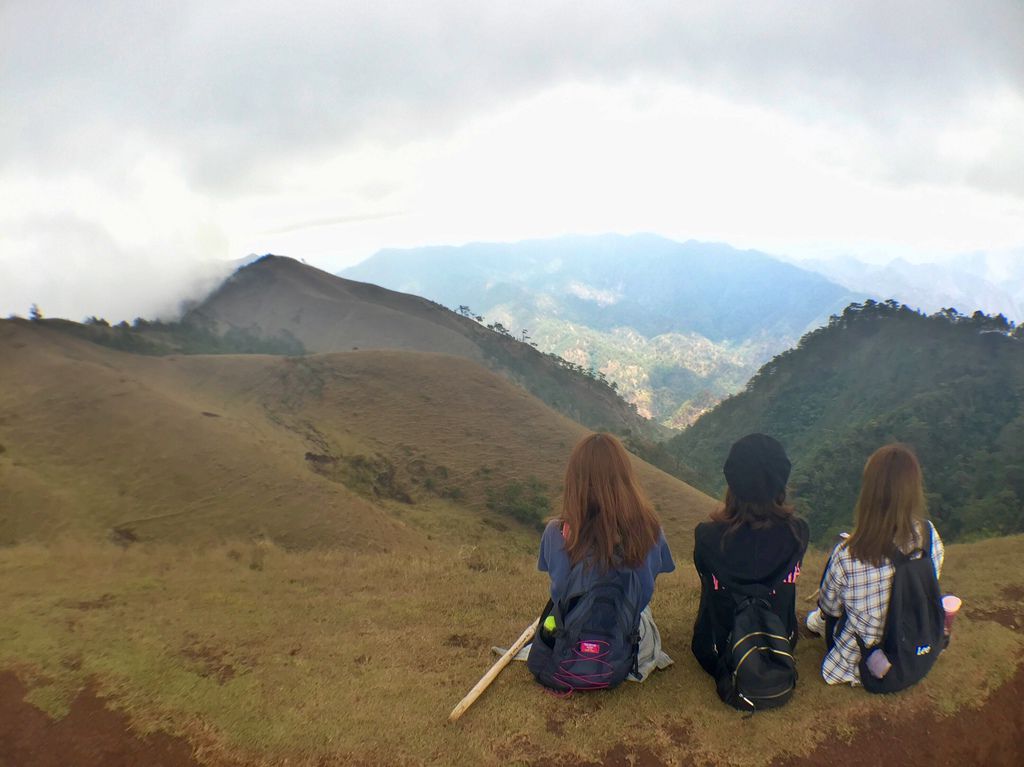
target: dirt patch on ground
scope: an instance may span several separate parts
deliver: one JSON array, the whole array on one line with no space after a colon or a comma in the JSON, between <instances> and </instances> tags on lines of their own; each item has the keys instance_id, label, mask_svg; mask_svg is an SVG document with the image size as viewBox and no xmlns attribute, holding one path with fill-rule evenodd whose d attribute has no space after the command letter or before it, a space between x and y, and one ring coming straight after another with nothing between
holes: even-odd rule
<instances>
[{"instance_id":1,"label":"dirt patch on ground","mask_svg":"<svg viewBox=\"0 0 1024 767\"><path fill-rule=\"evenodd\" d=\"M221 685L234 678L237 672L233 665L227 661L225 652L212 646L194 642L183 649L180 654L187 662L187 668L200 676L214 679Z\"/></svg>"},{"instance_id":2,"label":"dirt patch on ground","mask_svg":"<svg viewBox=\"0 0 1024 767\"><path fill-rule=\"evenodd\" d=\"M541 764L553 764L559 767L666 767L666 763L659 758L654 752L645 747L636 746L632 747L620 744L607 751L602 757L601 762L585 761L558 760Z\"/></svg>"},{"instance_id":3,"label":"dirt patch on ground","mask_svg":"<svg viewBox=\"0 0 1024 767\"><path fill-rule=\"evenodd\" d=\"M980 609L973 609L968 611L967 614L972 620L981 620L994 622L1012 630L1016 630L1024 625L1024 610L1003 607L984 610Z\"/></svg>"},{"instance_id":4,"label":"dirt patch on ground","mask_svg":"<svg viewBox=\"0 0 1024 767\"><path fill-rule=\"evenodd\" d=\"M1009 585L1002 588L1001 595L1008 600L1018 602L1024 603L1024 587L1013 585Z\"/></svg>"},{"instance_id":5,"label":"dirt patch on ground","mask_svg":"<svg viewBox=\"0 0 1024 767\"><path fill-rule=\"evenodd\" d=\"M63 607L76 609L85 611L109 608L115 605L117 601L113 594L106 593L94 599L75 602L69 602L67 601L60 603Z\"/></svg>"},{"instance_id":6,"label":"dirt patch on ground","mask_svg":"<svg viewBox=\"0 0 1024 767\"><path fill-rule=\"evenodd\" d=\"M24 700L27 689L12 672L0 673L0 767L139 767L200 767L192 756L192 748L187 741L160 732L140 738L131 731L127 717L108 709L92 688L85 689L73 701L68 715L59 720L54 720Z\"/></svg>"},{"instance_id":7,"label":"dirt patch on ground","mask_svg":"<svg viewBox=\"0 0 1024 767\"><path fill-rule=\"evenodd\" d=\"M982 708L962 711L944 720L925 710L902 716L874 714L856 723L856 733L850 742L832 742L803 757L772 762L773 767L811 767L826 763L831 767L862 767L866 764L947 765L982 764L992 767L1016 767L1024 762L1024 675L1023 665L1012 679L995 692ZM0 767L136 767L200 767L188 742L161 732L142 737L132 732L127 716L107 709L92 687L86 688L73 701L68 716L56 721L23 700L28 690L12 672L0 673ZM505 756L536 765L554 765L558 767L663 767L670 758L672 764L691 765L689 723L668 729L674 747L670 754L660 754L647 746L625 743L614 746L595 761L568 754L541 754L526 735L520 735L504 748ZM565 722L555 716L546 724L556 732Z\"/></svg>"},{"instance_id":8,"label":"dirt patch on ground","mask_svg":"<svg viewBox=\"0 0 1024 767\"><path fill-rule=\"evenodd\" d=\"M937 719L933 713L923 711L904 717L885 718L876 714L859 723L856 734L849 743L833 743L820 747L806 757L773 763L777 767L815 767L824 764L834 767L848 767L882 764L927 765L934 767L949 765L985 765L989 767L1017 767L1024 763L1024 707L1020 704L1024 693L1024 665L1011 680L1000 687L981 708L964 710L949 718Z\"/></svg>"}]
</instances>

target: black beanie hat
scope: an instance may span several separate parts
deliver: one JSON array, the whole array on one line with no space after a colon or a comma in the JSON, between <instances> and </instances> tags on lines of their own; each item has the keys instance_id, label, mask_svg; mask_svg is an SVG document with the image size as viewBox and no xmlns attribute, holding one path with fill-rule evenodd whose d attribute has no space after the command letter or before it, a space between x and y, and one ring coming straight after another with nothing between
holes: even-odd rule
<instances>
[{"instance_id":1,"label":"black beanie hat","mask_svg":"<svg viewBox=\"0 0 1024 767\"><path fill-rule=\"evenodd\" d=\"M734 495L741 501L760 503L766 503L774 500L785 491L792 465L781 444L770 436L756 433L745 436L733 444L723 469L728 485Z\"/></svg>"}]
</instances>

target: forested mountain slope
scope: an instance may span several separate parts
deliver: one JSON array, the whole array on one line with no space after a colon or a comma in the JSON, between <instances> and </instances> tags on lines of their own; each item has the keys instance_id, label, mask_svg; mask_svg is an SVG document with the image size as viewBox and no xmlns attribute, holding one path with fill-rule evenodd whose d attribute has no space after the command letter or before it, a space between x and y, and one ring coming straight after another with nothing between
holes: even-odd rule
<instances>
[{"instance_id":1,"label":"forested mountain slope","mask_svg":"<svg viewBox=\"0 0 1024 767\"><path fill-rule=\"evenodd\" d=\"M926 317L894 302L853 304L826 326L803 337L798 346L767 363L740 394L727 399L666 446L672 455L695 472L696 485L717 495L723 488L721 467L731 441L748 432L762 431L780 438L795 464L790 485L801 511L810 519L814 538L823 543L838 531L849 528L865 459L880 445L896 440L910 444L918 453L924 467L930 512L946 538L961 539L1024 531L1024 333L999 317L965 316L949 311Z\"/></svg>"}]
</instances>

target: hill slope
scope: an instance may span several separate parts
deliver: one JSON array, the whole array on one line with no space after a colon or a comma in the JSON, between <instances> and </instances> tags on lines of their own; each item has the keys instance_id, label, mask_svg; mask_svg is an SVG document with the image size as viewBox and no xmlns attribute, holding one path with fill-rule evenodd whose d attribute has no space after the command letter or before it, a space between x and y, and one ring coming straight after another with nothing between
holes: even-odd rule
<instances>
[{"instance_id":1,"label":"hill slope","mask_svg":"<svg viewBox=\"0 0 1024 767\"><path fill-rule=\"evenodd\" d=\"M529 526L550 510L570 447L586 431L501 377L468 360L444 355L387 351L332 354L298 358L266 356L136 356L93 345L37 323L0 321L0 534L0 543L52 539L61 534L105 535L114 530L123 539L206 542L263 535L288 547L331 546L422 549L425 528L466 542L505 526L514 540L533 542ZM687 527L706 512L711 501L675 479L638 461L639 469L670 526ZM509 493L520 496L518 505L501 502Z\"/></svg>"},{"instance_id":2,"label":"hill slope","mask_svg":"<svg viewBox=\"0 0 1024 767\"><path fill-rule=\"evenodd\" d=\"M721 466L732 440L757 430L776 435L786 446L795 464L790 485L811 522L814 538L823 542L850 525L864 461L878 446L895 440L911 444L919 454L925 473L930 511L947 539L1024 531L1024 462L1020 450L1024 442L1024 345L1019 328L1013 338L1006 322L979 314L969 318L950 313L927 317L895 304L851 305L827 327L806 335L797 347L766 364L743 392L725 401L665 447L696 472L696 483L713 494L722 491Z\"/></svg>"},{"instance_id":3,"label":"hill slope","mask_svg":"<svg viewBox=\"0 0 1024 767\"><path fill-rule=\"evenodd\" d=\"M371 349L395 349L453 354L484 364L521 385L560 412L592 428L654 437L665 435L665 430L641 417L604 382L566 368L563 363L501 332L496 332L426 299L334 276L286 257L266 256L240 269L206 300L186 314L183 323L213 328L222 334L241 331L252 337L296 339L308 352L334 352Z\"/></svg>"},{"instance_id":4,"label":"hill slope","mask_svg":"<svg viewBox=\"0 0 1024 767\"><path fill-rule=\"evenodd\" d=\"M521 242L383 251L343 272L345 276L423 295L453 306L465 305L515 330L526 327L539 346L580 364L603 370L645 414L672 425L686 424L711 402L739 389L760 364L852 300L852 293L820 276L755 251L739 251L726 245L694 242L678 243L652 235L607 235Z\"/></svg>"},{"instance_id":5,"label":"hill slope","mask_svg":"<svg viewBox=\"0 0 1024 767\"><path fill-rule=\"evenodd\" d=\"M690 559L693 524L712 508L712 500L637 460L642 482L658 505L679 568L660 577L652 605L673 667L613 692L558 698L541 691L520 663L507 670L457 726L443 726L445 715L493 661L490 646L510 642L536 615L547 596L546 576L536 570L537 533L502 505L516 482L552 502L570 445L585 431L502 378L462 358L413 352L354 352L297 358L263 356L141 357L97 347L40 323L0 321L0 532L0 592L0 762L18 764L117 762L121 747L142 738L145 753L175 754L179 764L235 767L239 765L460 764L863 764L864 753L907 753L907 731L928 731L922 763L1018 763L1024 725L1020 720L1024 608L1023 536L949 546L942 586L965 599L952 644L927 680L901 696L867 696L857 690L827 688L817 675L822 643L804 639L797 649L801 688L783 713L744 718L718 702L711 683L689 654L689 636L700 596ZM799 586L802 609L824 563L823 553L810 551ZM157 763L155 758L123 758L124 763ZM122 530L113 543L102 540L111 528Z\"/></svg>"}]
</instances>

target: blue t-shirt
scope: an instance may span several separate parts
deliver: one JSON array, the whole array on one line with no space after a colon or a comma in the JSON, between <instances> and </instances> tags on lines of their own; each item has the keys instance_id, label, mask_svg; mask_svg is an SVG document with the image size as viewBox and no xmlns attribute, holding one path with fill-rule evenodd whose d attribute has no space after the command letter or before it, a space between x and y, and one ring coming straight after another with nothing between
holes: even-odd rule
<instances>
[{"instance_id":1,"label":"blue t-shirt","mask_svg":"<svg viewBox=\"0 0 1024 767\"><path fill-rule=\"evenodd\" d=\"M542 536L538 564L538 570L549 573L551 581L551 596L556 602L565 596L571 567L569 559L564 547L561 522L552 521L547 526ZM668 545L662 530L658 543L651 549L643 563L635 569L640 579L642 608L647 606L653 594L656 575L674 571L675 565ZM597 578L597 573L591 569L592 578Z\"/></svg>"}]
</instances>

